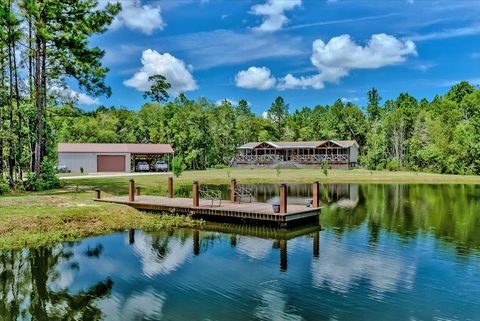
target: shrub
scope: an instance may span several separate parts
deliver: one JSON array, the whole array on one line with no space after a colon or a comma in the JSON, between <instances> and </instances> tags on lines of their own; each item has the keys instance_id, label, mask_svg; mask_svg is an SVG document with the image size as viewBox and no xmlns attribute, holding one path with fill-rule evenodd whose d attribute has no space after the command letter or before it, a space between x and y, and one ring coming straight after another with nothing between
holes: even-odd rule
<instances>
[{"instance_id":1,"label":"shrub","mask_svg":"<svg viewBox=\"0 0 480 321\"><path fill-rule=\"evenodd\" d=\"M223 169L227 167L223 164L217 164L212 167L215 169Z\"/></svg>"},{"instance_id":2,"label":"shrub","mask_svg":"<svg viewBox=\"0 0 480 321\"><path fill-rule=\"evenodd\" d=\"M275 168L277 177L278 179L281 173L281 169L280 165L279 165L275 166Z\"/></svg>"},{"instance_id":3,"label":"shrub","mask_svg":"<svg viewBox=\"0 0 480 321\"><path fill-rule=\"evenodd\" d=\"M52 189L61 187L62 185L60 180L57 175L57 173L54 162L45 159L42 163L41 167L41 171L39 175L33 173L29 173L24 183L25 190L30 191L39 191Z\"/></svg>"},{"instance_id":4,"label":"shrub","mask_svg":"<svg viewBox=\"0 0 480 321\"><path fill-rule=\"evenodd\" d=\"M183 158L181 157L175 157L172 162L172 171L174 175L178 178L183 172L186 168L185 164L183 162Z\"/></svg>"},{"instance_id":5,"label":"shrub","mask_svg":"<svg viewBox=\"0 0 480 321\"><path fill-rule=\"evenodd\" d=\"M9 190L10 189L8 184L3 177L0 177L0 195L7 193Z\"/></svg>"},{"instance_id":6,"label":"shrub","mask_svg":"<svg viewBox=\"0 0 480 321\"><path fill-rule=\"evenodd\" d=\"M327 176L328 176L328 163L329 162L325 161L322 166L324 175Z\"/></svg>"},{"instance_id":7,"label":"shrub","mask_svg":"<svg viewBox=\"0 0 480 321\"><path fill-rule=\"evenodd\" d=\"M390 160L387 164L387 169L390 171L397 171L399 168L398 162L394 159Z\"/></svg>"}]
</instances>

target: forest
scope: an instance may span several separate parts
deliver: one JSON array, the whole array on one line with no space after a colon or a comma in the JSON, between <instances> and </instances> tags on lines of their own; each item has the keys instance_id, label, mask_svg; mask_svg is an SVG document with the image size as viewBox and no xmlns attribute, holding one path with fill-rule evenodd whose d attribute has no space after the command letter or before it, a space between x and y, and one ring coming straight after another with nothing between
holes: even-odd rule
<instances>
[{"instance_id":1,"label":"forest","mask_svg":"<svg viewBox=\"0 0 480 321\"><path fill-rule=\"evenodd\" d=\"M71 95L65 94L66 83L75 81L79 88L93 97L111 95L111 90L104 81L109 69L102 66L103 50L89 45L89 38L93 35L103 33L121 9L120 4L108 4L100 8L95 0L38 1L30 0L0 0L0 130L0 185L3 189L42 183L47 188L55 185L56 145L61 142L132 143L170 143L185 166L194 170L227 165L235 153L236 147L250 141L290 140L356 139L360 146L360 165L368 169L408 170L455 174L480 174L480 89L462 80L443 95L438 95L431 100L416 98L404 92L395 99L383 100L375 87L368 91L366 107L338 99L330 105L302 106L291 106L281 97L277 97L270 106L265 106L266 116L253 114L245 98L234 104L227 100L218 102L204 98L192 100L183 94L170 98L168 94L169 84L161 74L151 77L152 88L143 95L149 101L136 111L133 106L99 106L95 111L84 111Z\"/></svg>"}]
</instances>

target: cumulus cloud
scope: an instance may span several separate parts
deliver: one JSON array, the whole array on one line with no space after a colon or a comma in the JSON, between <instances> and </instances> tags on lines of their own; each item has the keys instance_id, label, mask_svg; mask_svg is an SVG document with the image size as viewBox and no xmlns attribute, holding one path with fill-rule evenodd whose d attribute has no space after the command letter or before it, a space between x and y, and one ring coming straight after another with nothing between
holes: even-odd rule
<instances>
[{"instance_id":1,"label":"cumulus cloud","mask_svg":"<svg viewBox=\"0 0 480 321\"><path fill-rule=\"evenodd\" d=\"M84 93L79 92L72 89L68 87L56 85L49 88L49 93L57 95L62 101L69 103L77 103L83 105L99 105L100 103L98 99L90 96Z\"/></svg>"},{"instance_id":2,"label":"cumulus cloud","mask_svg":"<svg viewBox=\"0 0 480 321\"><path fill-rule=\"evenodd\" d=\"M298 6L302 4L302 0L267 0L267 2L263 4L258 4L251 7L250 13L259 16L263 16L263 20L262 24L254 29L260 31L265 31L270 32L280 30L283 26L287 24L289 20L285 15L285 11L291 10Z\"/></svg>"},{"instance_id":3,"label":"cumulus cloud","mask_svg":"<svg viewBox=\"0 0 480 321\"><path fill-rule=\"evenodd\" d=\"M238 72L235 78L235 82L237 87L251 89L265 90L270 89L276 85L276 79L271 75L271 71L265 67L256 67L252 66L245 70Z\"/></svg>"},{"instance_id":4,"label":"cumulus cloud","mask_svg":"<svg viewBox=\"0 0 480 321\"><path fill-rule=\"evenodd\" d=\"M112 28L118 28L122 26L125 26L130 29L142 32L146 34L151 34L156 30L164 30L165 24L161 14L161 7L157 4L153 4L149 5L143 4L141 0L125 0L121 1L113 1L121 3L122 11L117 16L112 24Z\"/></svg>"},{"instance_id":5,"label":"cumulus cloud","mask_svg":"<svg viewBox=\"0 0 480 321\"><path fill-rule=\"evenodd\" d=\"M375 69L390 65L395 65L404 62L411 55L417 55L415 44L409 40L402 41L392 36L384 34L373 34L365 46L359 45L352 40L350 36L345 34L331 39L326 43L319 39L313 41L312 50L311 62L318 70L318 74L312 76L296 77L290 74L279 80L278 89L309 88L322 89L325 82L336 83L343 77L348 75L350 70L357 69Z\"/></svg>"},{"instance_id":6,"label":"cumulus cloud","mask_svg":"<svg viewBox=\"0 0 480 321\"><path fill-rule=\"evenodd\" d=\"M140 91L145 91L150 88L150 84L148 80L149 76L160 74L166 77L166 79L171 85L169 92L174 95L184 92L196 90L198 87L196 82L191 72L193 68L191 65L187 65L181 60L168 53L162 54L152 49L148 49L143 51L141 59L142 67L129 79L124 81L125 85L136 89Z\"/></svg>"}]
</instances>

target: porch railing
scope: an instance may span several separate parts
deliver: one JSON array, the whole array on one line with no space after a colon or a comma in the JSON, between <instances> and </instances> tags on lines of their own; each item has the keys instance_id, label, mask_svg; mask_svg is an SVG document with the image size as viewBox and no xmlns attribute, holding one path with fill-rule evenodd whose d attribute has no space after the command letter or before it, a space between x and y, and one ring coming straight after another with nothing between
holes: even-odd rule
<instances>
[{"instance_id":1,"label":"porch railing","mask_svg":"<svg viewBox=\"0 0 480 321\"><path fill-rule=\"evenodd\" d=\"M321 155L294 155L290 156L290 161L301 163L322 163L326 161L329 162L348 162L348 154L331 154L323 155L319 154Z\"/></svg>"},{"instance_id":2,"label":"porch railing","mask_svg":"<svg viewBox=\"0 0 480 321\"><path fill-rule=\"evenodd\" d=\"M236 163L271 163L280 162L284 159L279 155L240 155L235 158Z\"/></svg>"},{"instance_id":3,"label":"porch railing","mask_svg":"<svg viewBox=\"0 0 480 321\"><path fill-rule=\"evenodd\" d=\"M235 157L234 161L239 164L271 163L275 163L279 162L288 161L300 163L322 163L326 161L330 163L341 162L348 162L349 158L349 154L332 154L324 155L318 154L320 155L290 155L286 161L281 155L240 155Z\"/></svg>"}]
</instances>

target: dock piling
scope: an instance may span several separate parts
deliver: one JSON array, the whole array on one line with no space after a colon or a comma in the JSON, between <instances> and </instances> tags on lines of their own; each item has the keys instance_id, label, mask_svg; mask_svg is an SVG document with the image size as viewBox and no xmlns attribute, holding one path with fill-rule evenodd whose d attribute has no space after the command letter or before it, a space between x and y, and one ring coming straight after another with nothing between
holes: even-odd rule
<instances>
[{"instance_id":1,"label":"dock piling","mask_svg":"<svg viewBox=\"0 0 480 321\"><path fill-rule=\"evenodd\" d=\"M314 181L312 185L312 195L313 200L312 204L313 208L318 208L319 206L319 183L318 181Z\"/></svg>"},{"instance_id":2,"label":"dock piling","mask_svg":"<svg viewBox=\"0 0 480 321\"><path fill-rule=\"evenodd\" d=\"M316 231L313 236L313 255L316 259L317 258L319 257L320 247L320 233L317 231Z\"/></svg>"},{"instance_id":3,"label":"dock piling","mask_svg":"<svg viewBox=\"0 0 480 321\"><path fill-rule=\"evenodd\" d=\"M135 230L133 229L129 229L129 244L134 244L135 242Z\"/></svg>"},{"instance_id":4,"label":"dock piling","mask_svg":"<svg viewBox=\"0 0 480 321\"><path fill-rule=\"evenodd\" d=\"M230 183L231 195L231 202L235 203L236 201L236 194L235 192L237 183L235 178L231 179Z\"/></svg>"},{"instance_id":5,"label":"dock piling","mask_svg":"<svg viewBox=\"0 0 480 321\"><path fill-rule=\"evenodd\" d=\"M174 191L173 190L173 177L169 177L168 180L168 188L167 195L168 193L168 198L173 198Z\"/></svg>"},{"instance_id":6,"label":"dock piling","mask_svg":"<svg viewBox=\"0 0 480 321\"><path fill-rule=\"evenodd\" d=\"M287 185L283 183L280 186L280 213L284 214L287 213Z\"/></svg>"},{"instance_id":7,"label":"dock piling","mask_svg":"<svg viewBox=\"0 0 480 321\"><path fill-rule=\"evenodd\" d=\"M135 200L135 183L134 179L130 179L129 182L129 202L134 202Z\"/></svg>"},{"instance_id":8,"label":"dock piling","mask_svg":"<svg viewBox=\"0 0 480 321\"><path fill-rule=\"evenodd\" d=\"M136 196L140 196L141 194L141 189L138 185L135 189L136 192L135 193Z\"/></svg>"},{"instance_id":9,"label":"dock piling","mask_svg":"<svg viewBox=\"0 0 480 321\"><path fill-rule=\"evenodd\" d=\"M287 269L288 264L287 257L287 240L284 239L279 241L280 247L280 268L281 272L285 272Z\"/></svg>"},{"instance_id":10,"label":"dock piling","mask_svg":"<svg viewBox=\"0 0 480 321\"><path fill-rule=\"evenodd\" d=\"M193 189L192 187L193 195L193 207L199 207L199 183L198 181L194 181L193 184Z\"/></svg>"},{"instance_id":11,"label":"dock piling","mask_svg":"<svg viewBox=\"0 0 480 321\"><path fill-rule=\"evenodd\" d=\"M97 200L101 199L101 191L98 187L96 190L95 188L95 196Z\"/></svg>"},{"instance_id":12,"label":"dock piling","mask_svg":"<svg viewBox=\"0 0 480 321\"><path fill-rule=\"evenodd\" d=\"M195 229L193 232L193 253L196 257L197 256L200 254L200 243L199 230Z\"/></svg>"}]
</instances>

